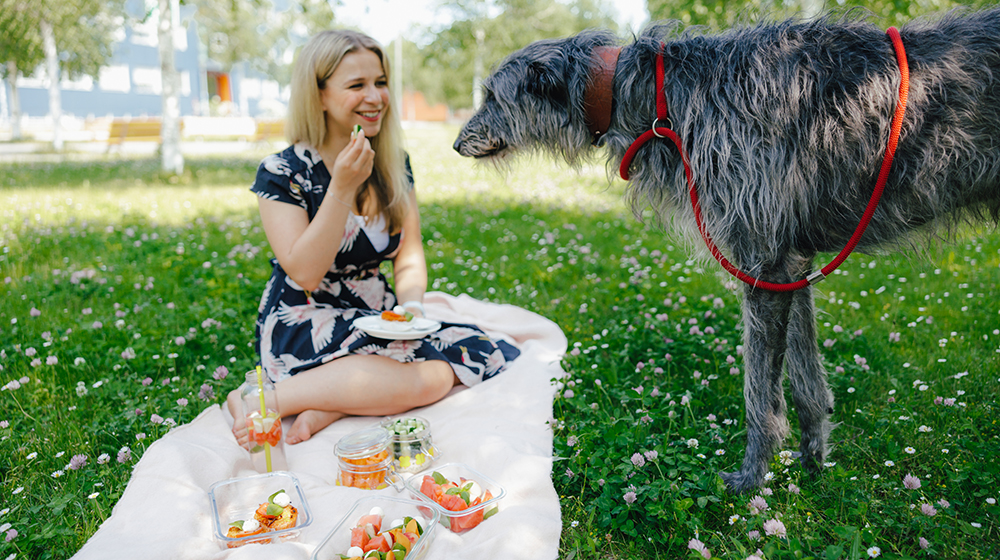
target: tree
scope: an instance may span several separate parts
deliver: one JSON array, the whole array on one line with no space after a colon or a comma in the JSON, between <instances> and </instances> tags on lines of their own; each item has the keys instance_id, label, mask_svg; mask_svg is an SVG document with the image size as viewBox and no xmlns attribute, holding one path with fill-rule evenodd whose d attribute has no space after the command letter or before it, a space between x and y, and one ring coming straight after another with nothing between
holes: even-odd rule
<instances>
[{"instance_id":1,"label":"tree","mask_svg":"<svg viewBox=\"0 0 1000 560\"><path fill-rule=\"evenodd\" d=\"M70 2L34 2L30 0L0 0L0 21L3 25L0 41L0 55L4 60L5 76L12 84L16 82L18 73L34 70L44 57L50 92L50 116L53 120L54 132L53 146L58 151L63 147L60 122L59 83L64 72L74 77L83 74L97 77L101 67L107 64L112 54L113 36L122 26L125 0L74 0Z\"/></svg>"},{"instance_id":2,"label":"tree","mask_svg":"<svg viewBox=\"0 0 1000 560\"><path fill-rule=\"evenodd\" d=\"M421 59L416 66L414 86L424 92L430 101L443 101L454 107L474 107L474 94L485 70L498 64L504 57L536 40L571 36L587 28L600 27L618 31L618 26L604 0L574 0L567 2L552 0L449 0L442 5L454 13L454 21L450 26L437 32L434 39L421 50Z\"/></svg>"},{"instance_id":3,"label":"tree","mask_svg":"<svg viewBox=\"0 0 1000 560\"><path fill-rule=\"evenodd\" d=\"M228 71L238 64L245 62L252 69L262 73L283 84L290 82L292 58L296 48L304 44L311 35L321 30L331 28L334 22L334 8L341 4L340 0L298 0L294 2L283 2L284 8L277 11L270 0L188 0L189 4L196 5L198 12L199 30L202 42L208 47L208 56Z\"/></svg>"},{"instance_id":4,"label":"tree","mask_svg":"<svg viewBox=\"0 0 1000 560\"><path fill-rule=\"evenodd\" d=\"M185 165L180 145L180 102L179 98L180 80L175 64L173 37L174 33L174 15L179 7L174 0L158 0L158 49L161 66L161 75L162 85L161 152L162 170L176 174L181 174Z\"/></svg>"},{"instance_id":5,"label":"tree","mask_svg":"<svg viewBox=\"0 0 1000 560\"><path fill-rule=\"evenodd\" d=\"M0 27L3 31L0 35L0 76L7 80L11 88L12 135L15 140L21 139L21 115L19 97L16 83L18 75L23 68L33 69L41 63L44 57L41 47L40 27L36 15L38 11L29 5L29 0L0 0Z\"/></svg>"}]
</instances>

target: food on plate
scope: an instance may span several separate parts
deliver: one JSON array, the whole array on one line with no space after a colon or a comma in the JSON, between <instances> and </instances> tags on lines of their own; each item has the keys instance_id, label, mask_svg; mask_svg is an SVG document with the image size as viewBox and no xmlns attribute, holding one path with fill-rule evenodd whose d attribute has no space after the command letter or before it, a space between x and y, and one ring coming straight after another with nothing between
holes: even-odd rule
<instances>
[{"instance_id":1,"label":"food on plate","mask_svg":"<svg viewBox=\"0 0 1000 560\"><path fill-rule=\"evenodd\" d=\"M376 506L367 515L361 516L358 522L351 530L350 548L340 557L344 560L362 559L367 560L403 560L419 539L423 532L423 528L417 520L408 516L401 519L395 519L387 523L383 523L384 514L382 509Z\"/></svg>"},{"instance_id":2,"label":"food on plate","mask_svg":"<svg viewBox=\"0 0 1000 560\"><path fill-rule=\"evenodd\" d=\"M266 416L262 416L259 411L253 411L246 418L251 453L259 452L264 450L263 446L265 442L274 447L281 441L282 435L281 415L276 411L266 409Z\"/></svg>"},{"instance_id":3,"label":"food on plate","mask_svg":"<svg viewBox=\"0 0 1000 560\"><path fill-rule=\"evenodd\" d=\"M381 320L380 325L384 330L395 331L404 331L412 329L414 325L414 315L404 309L400 306L396 306L393 310L389 310L383 311L379 317Z\"/></svg>"},{"instance_id":4,"label":"food on plate","mask_svg":"<svg viewBox=\"0 0 1000 560\"><path fill-rule=\"evenodd\" d=\"M453 512L460 512L470 509L475 510L467 515L446 515L450 520L450 529L454 532L459 532L474 528L482 522L498 512L498 505L494 504L488 510L484 507L475 507L486 503L493 499L492 493L488 490L483 490L477 482L460 477L457 483L449 480L437 471L423 477L420 492L437 503L446 510Z\"/></svg>"},{"instance_id":5,"label":"food on plate","mask_svg":"<svg viewBox=\"0 0 1000 560\"><path fill-rule=\"evenodd\" d=\"M247 519L231 522L226 537L237 539L296 527L298 516L298 511L291 503L289 495L282 489L271 495L266 502L260 504ZM231 542L226 545L230 548L234 548L253 543L263 543L270 542L269 537L238 542Z\"/></svg>"}]
</instances>

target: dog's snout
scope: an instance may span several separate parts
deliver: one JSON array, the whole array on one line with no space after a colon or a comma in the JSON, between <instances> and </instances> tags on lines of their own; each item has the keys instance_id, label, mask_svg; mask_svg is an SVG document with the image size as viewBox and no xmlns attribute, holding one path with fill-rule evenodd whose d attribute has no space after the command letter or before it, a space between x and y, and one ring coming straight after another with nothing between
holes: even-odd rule
<instances>
[{"instance_id":1,"label":"dog's snout","mask_svg":"<svg viewBox=\"0 0 1000 560\"><path fill-rule=\"evenodd\" d=\"M462 138L458 137L455 141L453 145L453 149L457 152L461 154L462 142Z\"/></svg>"}]
</instances>

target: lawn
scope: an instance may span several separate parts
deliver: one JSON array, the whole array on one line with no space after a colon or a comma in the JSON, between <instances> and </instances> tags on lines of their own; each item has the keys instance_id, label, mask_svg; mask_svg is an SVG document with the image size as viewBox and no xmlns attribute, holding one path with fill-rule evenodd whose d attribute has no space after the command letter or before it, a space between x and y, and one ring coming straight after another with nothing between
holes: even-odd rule
<instances>
[{"instance_id":1,"label":"lawn","mask_svg":"<svg viewBox=\"0 0 1000 560\"><path fill-rule=\"evenodd\" d=\"M680 242L646 215L637 220L623 205L624 182L608 182L602 163L574 171L545 160L522 160L504 176L460 158L450 150L454 128L418 128L407 133L417 183L432 289L522 306L557 321L570 341L551 423L555 434L553 480L562 502L562 558L949 558L983 559L1000 557L1000 431L996 401L1000 383L1000 233L994 228L968 229L951 241L896 255L854 255L817 289L818 333L836 401L834 447L822 476L810 479L786 451L774 457L767 487L749 495L727 496L716 473L738 468L744 443L739 287L712 262L693 259ZM244 157L189 159L183 177L164 177L152 159L0 165L0 558L66 558L78 549L110 513L147 445L224 397L256 362L252 341L257 301L269 273L269 250L249 188L262 152ZM793 433L783 450L797 450L793 412Z\"/></svg>"}]
</instances>

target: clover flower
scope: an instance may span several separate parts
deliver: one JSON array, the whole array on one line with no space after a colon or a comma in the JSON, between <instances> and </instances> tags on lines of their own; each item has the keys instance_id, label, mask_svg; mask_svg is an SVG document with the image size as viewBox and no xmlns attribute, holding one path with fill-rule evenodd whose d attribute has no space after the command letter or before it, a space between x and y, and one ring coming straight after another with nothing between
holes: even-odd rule
<instances>
[{"instance_id":1,"label":"clover flower","mask_svg":"<svg viewBox=\"0 0 1000 560\"><path fill-rule=\"evenodd\" d=\"M689 541L688 546L689 549L694 550L700 553L702 557L708 560L712 557L711 553L702 542L694 538Z\"/></svg>"},{"instance_id":2,"label":"clover flower","mask_svg":"<svg viewBox=\"0 0 1000 560\"><path fill-rule=\"evenodd\" d=\"M214 379L220 381L225 379L228 375L229 371L225 366L220 366L213 372L212 376Z\"/></svg>"},{"instance_id":3,"label":"clover flower","mask_svg":"<svg viewBox=\"0 0 1000 560\"><path fill-rule=\"evenodd\" d=\"M131 461L131 450L127 446L123 446L119 451L117 457L117 461L120 463L125 463Z\"/></svg>"},{"instance_id":4,"label":"clover flower","mask_svg":"<svg viewBox=\"0 0 1000 560\"><path fill-rule=\"evenodd\" d=\"M198 398L205 401L211 401L214 397L214 390L211 386L207 384L203 384L200 388L198 395Z\"/></svg>"},{"instance_id":5,"label":"clover flower","mask_svg":"<svg viewBox=\"0 0 1000 560\"><path fill-rule=\"evenodd\" d=\"M72 457L70 462L67 468L71 470L78 470L86 465L87 459L87 455L77 454Z\"/></svg>"},{"instance_id":6,"label":"clover flower","mask_svg":"<svg viewBox=\"0 0 1000 560\"><path fill-rule=\"evenodd\" d=\"M750 510L753 514L757 514L767 510L769 507L765 499L762 496L758 495L752 498L749 503Z\"/></svg>"},{"instance_id":7,"label":"clover flower","mask_svg":"<svg viewBox=\"0 0 1000 560\"><path fill-rule=\"evenodd\" d=\"M903 483L905 488L913 490L921 488L921 482L919 478L912 475L912 474L908 474L903 478Z\"/></svg>"},{"instance_id":8,"label":"clover flower","mask_svg":"<svg viewBox=\"0 0 1000 560\"><path fill-rule=\"evenodd\" d=\"M927 549L930 545L929 541L923 537L920 537L918 541L919 545L921 549Z\"/></svg>"},{"instance_id":9,"label":"clover flower","mask_svg":"<svg viewBox=\"0 0 1000 560\"><path fill-rule=\"evenodd\" d=\"M932 517L937 514L937 509L933 507L930 503L925 502L921 504L921 512L925 515Z\"/></svg>"},{"instance_id":10,"label":"clover flower","mask_svg":"<svg viewBox=\"0 0 1000 560\"><path fill-rule=\"evenodd\" d=\"M631 504L635 502L637 498L637 494L633 491L629 491L629 492L624 493L623 498L626 503Z\"/></svg>"},{"instance_id":11,"label":"clover flower","mask_svg":"<svg viewBox=\"0 0 1000 560\"><path fill-rule=\"evenodd\" d=\"M641 453L636 452L631 457L631 461L634 466L639 467L644 466L645 462L644 458Z\"/></svg>"},{"instance_id":12,"label":"clover flower","mask_svg":"<svg viewBox=\"0 0 1000 560\"><path fill-rule=\"evenodd\" d=\"M776 519L771 519L764 522L763 527L765 534L782 538L786 537L786 528L780 520Z\"/></svg>"},{"instance_id":13,"label":"clover flower","mask_svg":"<svg viewBox=\"0 0 1000 560\"><path fill-rule=\"evenodd\" d=\"M97 463L100 464L105 464L109 462L110 458L109 454L105 453L102 453L97 459Z\"/></svg>"}]
</instances>

